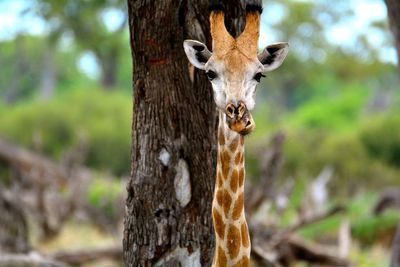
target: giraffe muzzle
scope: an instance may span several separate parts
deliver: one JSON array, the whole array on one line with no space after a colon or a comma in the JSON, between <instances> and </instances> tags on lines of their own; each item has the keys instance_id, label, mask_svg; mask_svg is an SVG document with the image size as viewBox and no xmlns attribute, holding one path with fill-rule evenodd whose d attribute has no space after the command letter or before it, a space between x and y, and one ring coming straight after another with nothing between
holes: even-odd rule
<instances>
[{"instance_id":1,"label":"giraffe muzzle","mask_svg":"<svg viewBox=\"0 0 400 267\"><path fill-rule=\"evenodd\" d=\"M227 105L225 109L226 117L226 121L230 129L242 135L246 135L253 131L255 127L255 125L254 121L250 112L242 101L239 101L237 106L231 103Z\"/></svg>"}]
</instances>

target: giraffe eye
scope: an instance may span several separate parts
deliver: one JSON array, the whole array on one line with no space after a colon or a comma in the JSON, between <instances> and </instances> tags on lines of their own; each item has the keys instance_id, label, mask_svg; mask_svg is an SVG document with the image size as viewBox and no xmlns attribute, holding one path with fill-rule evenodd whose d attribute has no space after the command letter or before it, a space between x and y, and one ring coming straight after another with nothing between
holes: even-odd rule
<instances>
[{"instance_id":1,"label":"giraffe eye","mask_svg":"<svg viewBox=\"0 0 400 267\"><path fill-rule=\"evenodd\" d=\"M256 75L252 78L258 82L260 82L260 81L262 77L266 77L263 73L259 72L261 73L254 74Z\"/></svg>"},{"instance_id":2,"label":"giraffe eye","mask_svg":"<svg viewBox=\"0 0 400 267\"><path fill-rule=\"evenodd\" d=\"M206 74L209 80L210 81L211 81L218 76L216 74L214 71L207 71Z\"/></svg>"}]
</instances>

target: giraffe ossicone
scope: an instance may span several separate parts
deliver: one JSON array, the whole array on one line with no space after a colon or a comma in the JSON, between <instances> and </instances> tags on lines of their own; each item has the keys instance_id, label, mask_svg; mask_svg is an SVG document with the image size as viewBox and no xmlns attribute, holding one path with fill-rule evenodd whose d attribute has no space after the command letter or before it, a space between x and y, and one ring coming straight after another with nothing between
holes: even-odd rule
<instances>
[{"instance_id":1,"label":"giraffe ossicone","mask_svg":"<svg viewBox=\"0 0 400 267\"><path fill-rule=\"evenodd\" d=\"M246 25L244 31L236 38L232 37L225 28L223 7L219 5L210 7L210 22L213 45L212 52L203 43L193 40L184 40L184 49L187 56L192 65L205 71L212 85L216 105L219 111L218 144L218 156L216 172L216 181L212 206L212 214L216 240L213 266L250 266L251 244L244 209L244 187L245 177L244 154L244 136L252 131L256 127L250 111L255 107L255 97L256 87L264 73L279 68L288 53L288 43L278 43L267 46L260 54L257 49L260 27L261 6L247 5L246 10Z\"/></svg>"}]
</instances>

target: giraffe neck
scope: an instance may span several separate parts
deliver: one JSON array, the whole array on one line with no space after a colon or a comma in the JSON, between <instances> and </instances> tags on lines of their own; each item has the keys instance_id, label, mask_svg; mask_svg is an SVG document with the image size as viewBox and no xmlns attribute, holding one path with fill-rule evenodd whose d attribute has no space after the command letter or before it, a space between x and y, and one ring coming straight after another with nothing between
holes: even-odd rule
<instances>
[{"instance_id":1,"label":"giraffe neck","mask_svg":"<svg viewBox=\"0 0 400 267\"><path fill-rule=\"evenodd\" d=\"M229 129L225 122L225 114L220 112L219 118L218 141L218 152L217 175L212 210L216 242L213 266L249 266L250 252L250 240L244 210L244 182L245 178L244 159L244 137Z\"/></svg>"}]
</instances>

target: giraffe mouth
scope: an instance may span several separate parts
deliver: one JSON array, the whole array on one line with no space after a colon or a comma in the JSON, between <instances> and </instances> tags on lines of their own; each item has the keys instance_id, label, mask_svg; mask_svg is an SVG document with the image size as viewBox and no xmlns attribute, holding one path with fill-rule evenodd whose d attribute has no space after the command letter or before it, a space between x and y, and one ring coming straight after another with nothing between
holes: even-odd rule
<instances>
[{"instance_id":1,"label":"giraffe mouth","mask_svg":"<svg viewBox=\"0 0 400 267\"><path fill-rule=\"evenodd\" d=\"M238 101L240 102L236 108L233 104L228 104L226 107L225 112L227 116L226 117L226 121L230 129L244 136L250 133L254 130L255 126L255 125L254 121L250 112L242 101Z\"/></svg>"}]
</instances>

